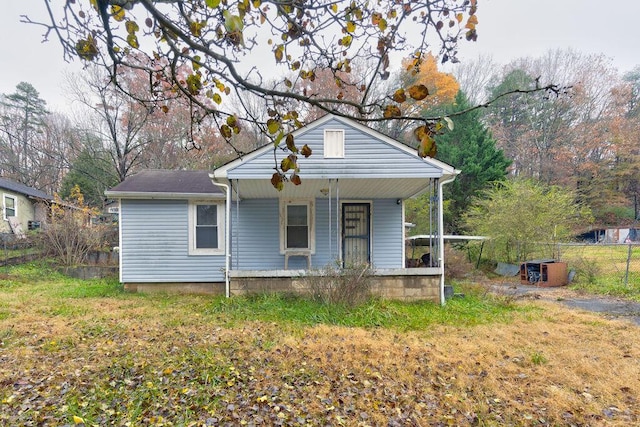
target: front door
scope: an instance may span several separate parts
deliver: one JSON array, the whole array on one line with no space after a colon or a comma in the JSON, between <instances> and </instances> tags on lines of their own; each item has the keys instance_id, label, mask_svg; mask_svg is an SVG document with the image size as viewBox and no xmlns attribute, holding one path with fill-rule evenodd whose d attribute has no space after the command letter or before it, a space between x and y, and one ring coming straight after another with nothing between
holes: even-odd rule
<instances>
[{"instance_id":1,"label":"front door","mask_svg":"<svg viewBox=\"0 0 640 427\"><path fill-rule=\"evenodd\" d=\"M370 263L370 203L344 203L342 206L342 241L343 265L346 267L359 264Z\"/></svg>"}]
</instances>

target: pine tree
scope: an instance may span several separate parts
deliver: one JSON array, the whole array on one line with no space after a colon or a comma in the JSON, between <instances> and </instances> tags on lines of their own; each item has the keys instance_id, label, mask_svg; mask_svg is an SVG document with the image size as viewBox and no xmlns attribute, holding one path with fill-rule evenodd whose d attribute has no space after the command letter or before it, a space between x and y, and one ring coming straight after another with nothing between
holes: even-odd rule
<instances>
[{"instance_id":1,"label":"pine tree","mask_svg":"<svg viewBox=\"0 0 640 427\"><path fill-rule=\"evenodd\" d=\"M453 117L454 129L437 137L438 150L437 159L449 164L462 171L453 183L444 186L444 199L449 200L446 221L449 232L460 232L460 217L468 208L472 200L476 196L492 182L504 180L506 176L506 169L512 163L504 155L503 151L496 148L496 142L487 128L481 120L481 114L478 109L462 115ZM470 104L463 92L459 91L455 100L455 104L447 108L446 114L469 108Z\"/></svg>"},{"instance_id":2,"label":"pine tree","mask_svg":"<svg viewBox=\"0 0 640 427\"><path fill-rule=\"evenodd\" d=\"M46 101L40 98L38 91L30 83L22 82L16 86L16 92L8 95L1 95L0 100L0 168L3 174L28 185L34 185L36 179L31 172L33 160L32 158L37 152L35 140L39 137L45 125L44 120L48 113L46 109Z\"/></svg>"}]
</instances>

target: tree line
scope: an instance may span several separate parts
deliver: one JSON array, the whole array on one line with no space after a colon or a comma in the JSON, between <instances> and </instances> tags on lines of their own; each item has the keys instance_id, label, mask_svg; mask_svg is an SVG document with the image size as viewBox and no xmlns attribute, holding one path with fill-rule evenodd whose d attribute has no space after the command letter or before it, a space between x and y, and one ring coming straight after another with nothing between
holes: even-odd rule
<instances>
[{"instance_id":1,"label":"tree line","mask_svg":"<svg viewBox=\"0 0 640 427\"><path fill-rule=\"evenodd\" d=\"M486 57L450 67L450 74L439 69L436 58L428 54L417 71L410 57L384 81L370 88L379 97L389 93L403 101L403 110L414 117L450 117L451 125L443 126L432 134L435 142L428 153L462 170L460 177L447 189L448 223L452 230L463 229L459 220L482 190L493 182L511 178L528 178L575 192L576 200L590 207L599 222L611 223L638 218L640 126L640 67L621 75L603 55L587 55L571 50L557 50L538 58L522 58L502 66ZM140 102L135 93L146 94L148 87L147 75L133 68L119 70L118 88L104 69L97 66L69 78L67 92L73 101L73 111L51 113L35 87L23 81L13 93L2 95L0 103L0 174L50 193L65 195L78 183L88 203L99 207L104 202L103 191L143 168L210 169L270 141L259 126L272 114L257 96L229 97L224 106L229 111L242 111L256 118L256 124L235 122L230 114L222 126L211 116L195 117L193 100L179 95L155 104ZM344 84L336 89L334 70L316 70L313 80L305 79L296 91L354 100L360 93L350 79L358 73L340 74ZM412 121L370 122L371 127L413 146L423 143ZM288 109L299 111L298 121L307 122L326 113L322 108L295 104L295 99ZM395 87L424 87L430 96L413 98L397 91ZM567 88L563 93L533 90L551 82ZM420 215L421 199L408 208L409 217ZM487 108L471 108L497 97ZM366 62L355 63L351 67L367 67ZM298 162L303 175L304 159ZM342 108L351 108L348 102Z\"/></svg>"}]
</instances>

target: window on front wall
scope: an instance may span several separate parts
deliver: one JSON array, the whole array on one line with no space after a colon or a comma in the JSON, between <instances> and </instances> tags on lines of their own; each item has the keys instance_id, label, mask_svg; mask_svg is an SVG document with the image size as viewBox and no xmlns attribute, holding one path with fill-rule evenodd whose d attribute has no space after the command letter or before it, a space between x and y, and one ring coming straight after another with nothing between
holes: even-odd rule
<instances>
[{"instance_id":1,"label":"window on front wall","mask_svg":"<svg viewBox=\"0 0 640 427\"><path fill-rule=\"evenodd\" d=\"M286 249L309 248L309 231L308 210L308 206L306 205L288 205L287 208L286 244Z\"/></svg>"},{"instance_id":2,"label":"window on front wall","mask_svg":"<svg viewBox=\"0 0 640 427\"><path fill-rule=\"evenodd\" d=\"M195 249L214 249L218 248L218 241L217 237L218 233L217 214L217 205L196 205L196 235Z\"/></svg>"},{"instance_id":3,"label":"window on front wall","mask_svg":"<svg viewBox=\"0 0 640 427\"><path fill-rule=\"evenodd\" d=\"M16 198L12 196L4 194L3 197L3 212L4 220L6 220L10 217L14 217L17 216L17 211Z\"/></svg>"},{"instance_id":4,"label":"window on front wall","mask_svg":"<svg viewBox=\"0 0 640 427\"><path fill-rule=\"evenodd\" d=\"M190 254L195 255L202 255L219 254L223 253L224 245L224 208L223 204L207 202L192 202L189 206L189 217L190 228L189 232L190 248Z\"/></svg>"},{"instance_id":5,"label":"window on front wall","mask_svg":"<svg viewBox=\"0 0 640 427\"><path fill-rule=\"evenodd\" d=\"M281 204L281 252L291 250L307 249L313 252L315 243L314 234L313 205L313 201L283 201Z\"/></svg>"}]
</instances>

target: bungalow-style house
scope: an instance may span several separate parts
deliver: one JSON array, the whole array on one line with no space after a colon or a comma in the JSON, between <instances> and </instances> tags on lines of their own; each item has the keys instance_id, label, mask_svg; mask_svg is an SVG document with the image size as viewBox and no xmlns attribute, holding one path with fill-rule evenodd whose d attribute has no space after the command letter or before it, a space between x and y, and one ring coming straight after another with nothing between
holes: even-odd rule
<instances>
[{"instance_id":1,"label":"bungalow-style house","mask_svg":"<svg viewBox=\"0 0 640 427\"><path fill-rule=\"evenodd\" d=\"M365 263L372 265L371 289L374 294L393 299L428 299L444 303L443 251L442 224L442 186L453 180L459 171L435 159L418 157L416 150L356 122L329 114L293 133L298 148L308 144L313 153L309 158L300 160L302 184L297 186L288 181L281 192L270 184L275 162L279 163L287 154L269 144L210 172L198 171L169 171L149 170L130 177L105 194L120 201L120 279L126 289L144 291L220 292L228 295L261 291L303 291L305 274L315 274L326 265L351 265ZM406 269L404 200L426 192L431 194L433 241L430 266Z\"/></svg>"},{"instance_id":2,"label":"bungalow-style house","mask_svg":"<svg viewBox=\"0 0 640 427\"><path fill-rule=\"evenodd\" d=\"M2 220L0 223L0 235L22 238L26 230L39 228L42 223L46 222L49 210L49 206L53 199L53 197L39 190L11 180L6 178L0 178L0 192L2 195Z\"/></svg>"}]
</instances>

